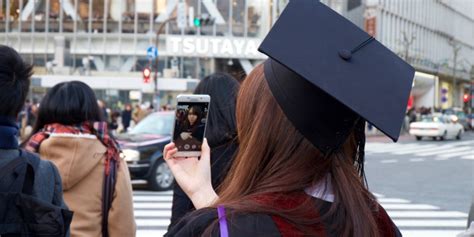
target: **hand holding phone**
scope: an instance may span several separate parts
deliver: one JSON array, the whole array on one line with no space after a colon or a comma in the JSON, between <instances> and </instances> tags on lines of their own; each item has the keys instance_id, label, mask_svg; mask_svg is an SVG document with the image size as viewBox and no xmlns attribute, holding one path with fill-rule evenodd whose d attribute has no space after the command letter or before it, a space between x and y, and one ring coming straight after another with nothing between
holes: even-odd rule
<instances>
[{"instance_id":1,"label":"hand holding phone","mask_svg":"<svg viewBox=\"0 0 474 237\"><path fill-rule=\"evenodd\" d=\"M175 124L173 135L173 141L178 151L174 156L181 157L196 157L200 156L202 144L204 138L207 122L207 118L209 111L210 95L178 95L177 100Z\"/></svg>"},{"instance_id":2,"label":"hand holding phone","mask_svg":"<svg viewBox=\"0 0 474 237\"><path fill-rule=\"evenodd\" d=\"M212 205L218 198L216 193L212 186L211 178L210 149L205 139L202 145L201 159L200 160L196 157L183 158L176 155L178 151L174 143L166 145L163 152L165 160L179 185L186 194L191 200L196 208L198 209Z\"/></svg>"}]
</instances>

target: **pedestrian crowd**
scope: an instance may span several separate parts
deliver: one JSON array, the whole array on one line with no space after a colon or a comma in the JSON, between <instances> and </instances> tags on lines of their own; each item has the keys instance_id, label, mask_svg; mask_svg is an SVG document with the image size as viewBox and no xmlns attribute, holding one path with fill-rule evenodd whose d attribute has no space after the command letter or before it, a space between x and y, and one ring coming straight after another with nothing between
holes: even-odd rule
<instances>
[{"instance_id":1,"label":"pedestrian crowd","mask_svg":"<svg viewBox=\"0 0 474 237\"><path fill-rule=\"evenodd\" d=\"M398 140L407 102L398 98L408 98L415 70L396 55L342 17L317 1L291 1L259 48L268 58L252 70L242 83L226 73L216 73L202 79L193 93L210 95L212 99L208 112L206 134L199 157L178 157L176 145L172 142L164 147L163 157L175 178L171 223L165 236L319 236L400 237L400 231L368 188L364 170L366 122L382 131L394 141ZM80 81L61 82L50 89L39 103L26 101L33 69L11 47L0 46L0 184L0 236L98 236L127 237L136 235L131 181L129 171L113 134L126 131L155 109L151 106L144 108L139 105L126 104L122 111L110 111L104 102L97 99L92 89ZM179 128L189 134L198 130L195 121L203 114L197 109L190 109L193 119ZM301 27L307 21L315 22L311 33ZM384 72L385 79L380 78L380 71Z\"/></svg>"},{"instance_id":2,"label":"pedestrian crowd","mask_svg":"<svg viewBox=\"0 0 474 237\"><path fill-rule=\"evenodd\" d=\"M109 131L114 135L125 133L132 128L152 112L154 111L153 105L149 103L144 103L142 104L136 103L134 107L131 103L113 106L119 108L114 110L107 107L106 103L99 99L97 103L104 119L107 123ZM31 101L27 99L16 121L19 127L19 139L23 141L31 135L37 117L40 104L35 100ZM159 111L170 111L174 109L169 105L165 105L160 107Z\"/></svg>"}]
</instances>

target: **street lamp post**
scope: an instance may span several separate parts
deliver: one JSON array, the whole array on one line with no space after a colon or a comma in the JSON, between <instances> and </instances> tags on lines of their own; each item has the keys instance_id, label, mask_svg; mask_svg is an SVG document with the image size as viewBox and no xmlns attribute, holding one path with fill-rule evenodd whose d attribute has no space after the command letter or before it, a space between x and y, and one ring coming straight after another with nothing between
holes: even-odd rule
<instances>
[{"instance_id":1,"label":"street lamp post","mask_svg":"<svg viewBox=\"0 0 474 237\"><path fill-rule=\"evenodd\" d=\"M453 53L453 67L452 71L453 89L453 98L454 98L453 102L453 106L455 107L459 106L459 99L457 84L456 72L458 61L459 52L461 49L461 47L458 42L453 39L447 42L452 47Z\"/></svg>"},{"instance_id":2,"label":"street lamp post","mask_svg":"<svg viewBox=\"0 0 474 237\"><path fill-rule=\"evenodd\" d=\"M155 59L155 71L153 81L154 79L154 94L156 102L155 109L158 110L159 108L159 101L158 80L159 60L159 54L158 54ZM166 25L171 21L177 18L175 17L171 17L161 23L157 31L156 36L155 46L158 51L159 40L159 37L165 25Z\"/></svg>"}]
</instances>

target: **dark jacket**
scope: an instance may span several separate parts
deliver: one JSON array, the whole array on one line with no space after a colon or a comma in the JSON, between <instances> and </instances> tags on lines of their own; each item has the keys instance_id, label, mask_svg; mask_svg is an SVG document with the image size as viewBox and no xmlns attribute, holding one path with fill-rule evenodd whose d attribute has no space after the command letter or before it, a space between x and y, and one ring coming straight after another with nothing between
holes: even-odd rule
<instances>
[{"instance_id":1,"label":"dark jacket","mask_svg":"<svg viewBox=\"0 0 474 237\"><path fill-rule=\"evenodd\" d=\"M219 185L221 184L229 170L235 153L236 153L238 146L236 143L229 142L229 143L215 147L216 148L211 148L211 170L212 184L214 189L218 189ZM182 189L177 184L174 186L172 212L171 222L168 229L170 229L184 216L195 209L190 199L186 195Z\"/></svg>"},{"instance_id":2,"label":"dark jacket","mask_svg":"<svg viewBox=\"0 0 474 237\"><path fill-rule=\"evenodd\" d=\"M226 218L229 236L252 236L285 237L308 236L299 230L294 226L279 216L273 216L261 213L243 214L238 214L234 215L230 210L226 209ZM220 237L219 223L215 223L218 219L217 210L214 208L205 208L191 213L185 217L165 234L165 237L195 237L202 236L205 230L212 225L211 237ZM382 207L380 205L379 210L374 215L380 235L384 237L400 237L402 236L399 230ZM334 216L330 217L317 224L312 225L313 231L317 232L319 237L331 237L342 236L333 230ZM317 214L321 216L329 211L331 203L324 201L320 199L314 198L316 207L321 206ZM311 217L313 209L308 207L308 213ZM276 204L277 207L281 208L279 204ZM281 204L286 205L286 203Z\"/></svg>"},{"instance_id":3,"label":"dark jacket","mask_svg":"<svg viewBox=\"0 0 474 237\"><path fill-rule=\"evenodd\" d=\"M132 111L123 110L121 115L122 123L124 130L126 131L129 126L130 128L130 125L132 117Z\"/></svg>"}]
</instances>

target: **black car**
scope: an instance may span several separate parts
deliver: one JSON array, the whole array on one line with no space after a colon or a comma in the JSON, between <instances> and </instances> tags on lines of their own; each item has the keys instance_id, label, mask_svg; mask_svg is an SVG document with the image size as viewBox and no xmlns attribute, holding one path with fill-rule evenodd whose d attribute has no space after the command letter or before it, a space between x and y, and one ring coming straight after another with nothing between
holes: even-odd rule
<instances>
[{"instance_id":1,"label":"black car","mask_svg":"<svg viewBox=\"0 0 474 237\"><path fill-rule=\"evenodd\" d=\"M128 133L117 136L117 140L121 147L131 175L132 179L148 180L148 187L153 190L168 190L172 188L174 182L174 178L170 170L164 160L162 153L164 146L170 142L174 123L175 112L156 112L149 115L141 121L132 129Z\"/></svg>"}]
</instances>

